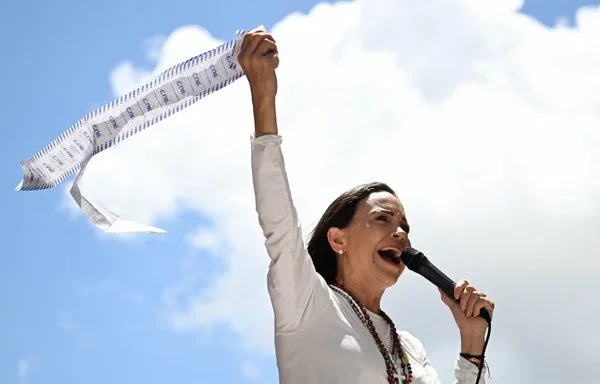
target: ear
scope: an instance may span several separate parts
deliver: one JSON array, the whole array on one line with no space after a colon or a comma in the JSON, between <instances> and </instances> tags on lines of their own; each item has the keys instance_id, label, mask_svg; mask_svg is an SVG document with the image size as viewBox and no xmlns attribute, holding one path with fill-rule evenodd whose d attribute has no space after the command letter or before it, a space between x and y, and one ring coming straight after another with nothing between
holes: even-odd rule
<instances>
[{"instance_id":1,"label":"ear","mask_svg":"<svg viewBox=\"0 0 600 384\"><path fill-rule=\"evenodd\" d=\"M340 251L345 251L346 245L346 238L345 233L342 229L334 227L328 228L327 235L328 241L331 247L335 253L340 254Z\"/></svg>"}]
</instances>

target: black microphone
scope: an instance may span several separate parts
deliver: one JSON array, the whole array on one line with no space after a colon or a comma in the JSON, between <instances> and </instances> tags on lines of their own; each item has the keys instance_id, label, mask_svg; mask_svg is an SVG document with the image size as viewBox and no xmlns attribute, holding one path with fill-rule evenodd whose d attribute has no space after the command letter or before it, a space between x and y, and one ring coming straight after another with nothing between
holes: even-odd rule
<instances>
[{"instance_id":1,"label":"black microphone","mask_svg":"<svg viewBox=\"0 0 600 384\"><path fill-rule=\"evenodd\" d=\"M443 292L457 302L460 302L454 298L454 290L457 284L433 265L423 253L413 248L410 247L403 251L400 257L403 263L411 270L421 275L439 288ZM491 317L485 308L481 308L479 315L489 323L491 322Z\"/></svg>"}]
</instances>

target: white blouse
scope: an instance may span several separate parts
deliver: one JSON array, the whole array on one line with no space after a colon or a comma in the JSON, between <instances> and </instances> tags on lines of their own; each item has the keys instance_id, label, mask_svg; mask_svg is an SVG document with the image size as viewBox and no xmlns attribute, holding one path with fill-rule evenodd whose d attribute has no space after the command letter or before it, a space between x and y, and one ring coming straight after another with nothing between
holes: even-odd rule
<instances>
[{"instance_id":1,"label":"white blouse","mask_svg":"<svg viewBox=\"0 0 600 384\"><path fill-rule=\"evenodd\" d=\"M385 362L372 337L344 297L328 286L324 280L316 271L303 241L302 231L289 187L281 146L281 135L265 135L252 138L252 168L256 207L260 225L264 233L266 249L271 260L268 273L268 289L274 311L275 327L275 345L280 384L340 383L347 384L355 383L386 384L387 378ZM429 363L422 343L413 335L404 331L398 331L399 338L412 366L413 384L441 384L436 371ZM455 362L455 384L474 384L478 373L478 367L459 356ZM376 314L369 313L381 339L388 348L391 342L390 328L383 318ZM479 382L484 384L485 367Z\"/></svg>"}]
</instances>

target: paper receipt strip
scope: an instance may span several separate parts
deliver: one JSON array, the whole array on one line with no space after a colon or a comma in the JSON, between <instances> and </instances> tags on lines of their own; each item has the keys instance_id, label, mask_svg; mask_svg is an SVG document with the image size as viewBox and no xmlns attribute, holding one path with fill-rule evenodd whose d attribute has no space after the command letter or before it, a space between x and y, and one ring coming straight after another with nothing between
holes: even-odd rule
<instances>
[{"instance_id":1,"label":"paper receipt strip","mask_svg":"<svg viewBox=\"0 0 600 384\"><path fill-rule=\"evenodd\" d=\"M76 173L78 173L69 192L82 211L93 224L107 232L140 232L165 233L162 229L122 219L115 213L97 204L91 202L82 195L78 185L88 163L93 156L114 145L173 115L208 95L230 84L244 75L237 61L238 54L245 31L239 31L232 40L216 48L189 59L166 70L144 85L89 113L83 117L52 142L32 157L20 162L23 172L23 178L15 190L29 191L52 188Z\"/></svg>"}]
</instances>

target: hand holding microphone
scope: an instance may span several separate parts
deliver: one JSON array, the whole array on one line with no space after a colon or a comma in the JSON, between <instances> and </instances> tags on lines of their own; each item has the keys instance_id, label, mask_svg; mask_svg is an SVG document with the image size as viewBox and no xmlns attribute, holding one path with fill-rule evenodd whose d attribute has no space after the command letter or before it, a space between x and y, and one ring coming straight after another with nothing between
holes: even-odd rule
<instances>
[{"instance_id":1,"label":"hand holding microphone","mask_svg":"<svg viewBox=\"0 0 600 384\"><path fill-rule=\"evenodd\" d=\"M478 382L482 372L484 358L491 330L491 320L494 308L494 302L481 292L477 290L464 279L457 284L432 264L423 253L409 246L401 255L401 259L407 268L421 275L438 287L443 302L450 308L461 334L461 351L464 356L477 357L473 362L478 362L479 367ZM488 330L487 336L484 335L487 328Z\"/></svg>"},{"instance_id":2,"label":"hand holding microphone","mask_svg":"<svg viewBox=\"0 0 600 384\"><path fill-rule=\"evenodd\" d=\"M487 322L491 321L491 314L493 313L494 303L484 294L471 285L466 280L462 280L457 284L431 263L423 253L413 248L409 247L401 254L401 259L407 268L421 275L438 287L442 294L442 300L453 310L453 314L457 315L456 311L460 312L463 316L458 316L457 322L465 323L464 319L473 319L478 316ZM462 331L461 325L467 324L458 324ZM485 329L481 333L485 333Z\"/></svg>"}]
</instances>

